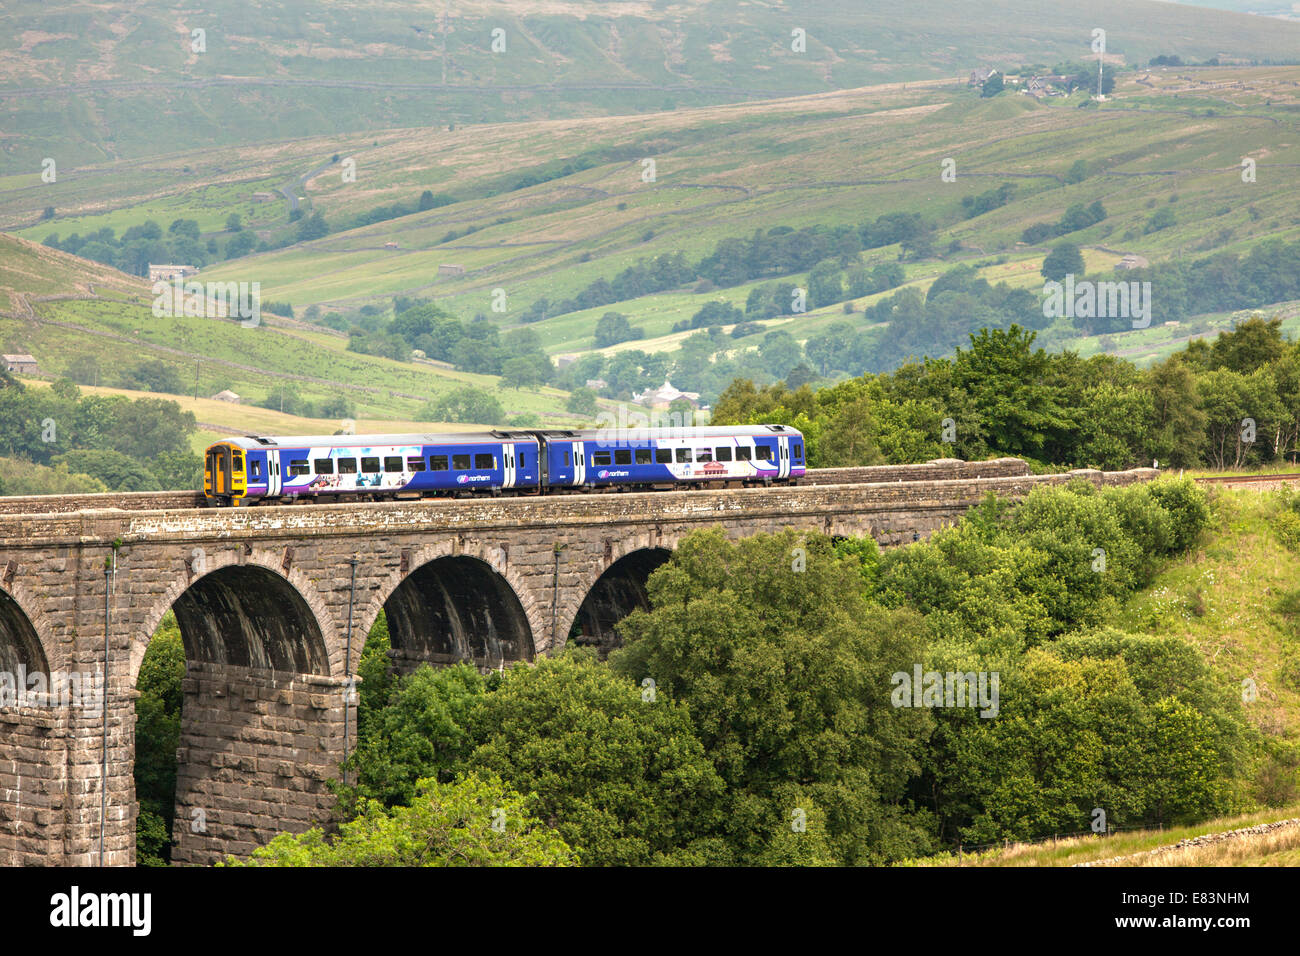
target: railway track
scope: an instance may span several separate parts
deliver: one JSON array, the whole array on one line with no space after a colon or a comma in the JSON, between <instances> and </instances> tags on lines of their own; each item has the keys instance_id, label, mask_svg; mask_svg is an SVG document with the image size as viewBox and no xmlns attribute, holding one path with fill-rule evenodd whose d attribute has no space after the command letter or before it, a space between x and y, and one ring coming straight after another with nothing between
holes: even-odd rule
<instances>
[{"instance_id":1,"label":"railway track","mask_svg":"<svg viewBox=\"0 0 1300 956\"><path fill-rule=\"evenodd\" d=\"M1272 484L1300 481L1300 472L1262 475L1251 475L1247 474L1199 477L1195 479L1196 483L1221 485Z\"/></svg>"}]
</instances>

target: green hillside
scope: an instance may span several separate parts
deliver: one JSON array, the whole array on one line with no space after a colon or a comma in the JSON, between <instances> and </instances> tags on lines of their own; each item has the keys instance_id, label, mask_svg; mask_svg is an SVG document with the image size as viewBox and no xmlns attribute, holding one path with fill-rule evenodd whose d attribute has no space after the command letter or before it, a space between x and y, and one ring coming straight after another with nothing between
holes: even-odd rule
<instances>
[{"instance_id":1,"label":"green hillside","mask_svg":"<svg viewBox=\"0 0 1300 956\"><path fill-rule=\"evenodd\" d=\"M147 283L107 268L0 233L0 301L9 305L0 312L0 339L4 352L29 352L37 358L43 373L56 377L90 358L95 375L86 385L111 384L127 370L154 361L175 373L184 386L175 397L206 426L204 437L221 430L243 431L253 427L310 431L338 429L338 417L302 419L207 399L224 388L237 392L247 404L260 401L286 384L302 399L322 407L343 398L357 424L406 422L416 426L419 409L457 388L470 384L496 395L506 416L531 414L557 426L578 421L563 410L565 394L554 389L497 389L497 377L457 372L424 363L407 363L346 351L346 338L268 315L257 328L244 328L234 320L153 315Z\"/></svg>"},{"instance_id":2,"label":"green hillside","mask_svg":"<svg viewBox=\"0 0 1300 956\"><path fill-rule=\"evenodd\" d=\"M80 0L19 0L6 6L7 28L0 40L0 127L6 130L0 173L33 175L47 156L70 169L108 160L131 160L206 146L229 146L393 127L491 123L520 117L574 117L645 111L959 75L987 63L1061 60L1087 53L1093 27L1105 25L1110 55L1132 64L1172 51L1190 59L1294 60L1300 27L1225 12L1138 0L1098 0L1087 5L1017 0L954 4L946 0L785 2L737 5L726 0L604 3L470 0L452 5L434 0L296 0L275 4L225 0L158 5ZM804 30L803 51L793 49L792 30Z\"/></svg>"}]
</instances>

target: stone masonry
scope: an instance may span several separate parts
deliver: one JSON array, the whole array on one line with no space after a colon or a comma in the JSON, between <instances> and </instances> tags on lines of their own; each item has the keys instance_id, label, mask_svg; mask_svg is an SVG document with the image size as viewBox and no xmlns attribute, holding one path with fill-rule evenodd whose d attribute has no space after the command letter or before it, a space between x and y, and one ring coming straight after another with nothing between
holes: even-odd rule
<instances>
[{"instance_id":1,"label":"stone masonry","mask_svg":"<svg viewBox=\"0 0 1300 956\"><path fill-rule=\"evenodd\" d=\"M29 671L106 674L107 737L101 707L0 707L0 864L97 864L101 845L108 866L135 863L134 689L147 644L167 610L175 610L188 657L178 769L174 862L206 864L230 854L246 855L279 831L300 831L327 817L332 798L324 784L355 741L355 694L350 683L372 622L387 607L395 667L466 659L493 668L555 650L595 619L587 602L597 591L616 606L643 591L644 576L686 533L719 524L734 538L791 527L839 535L871 535L885 547L925 537L992 493L1016 499L1035 486L1081 477L1098 484L1122 484L1154 478L1155 471L1030 476L1024 461L1001 459L993 462L824 470L795 487L215 509L197 506L194 497L84 496L79 501L0 500L0 671L21 664ZM100 785L107 752L107 786Z\"/></svg>"}]
</instances>

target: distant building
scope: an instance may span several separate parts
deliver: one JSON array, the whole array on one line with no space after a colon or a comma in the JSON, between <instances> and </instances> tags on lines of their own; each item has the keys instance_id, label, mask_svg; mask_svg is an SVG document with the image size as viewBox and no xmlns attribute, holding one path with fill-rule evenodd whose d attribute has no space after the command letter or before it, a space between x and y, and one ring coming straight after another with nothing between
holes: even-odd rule
<instances>
[{"instance_id":1,"label":"distant building","mask_svg":"<svg viewBox=\"0 0 1300 956\"><path fill-rule=\"evenodd\" d=\"M674 401L681 399L687 400L693 408L699 408L700 393L684 392L677 389L666 379L663 385L656 389L633 394L633 401L644 406L652 408L667 408Z\"/></svg>"},{"instance_id":2,"label":"distant building","mask_svg":"<svg viewBox=\"0 0 1300 956\"><path fill-rule=\"evenodd\" d=\"M438 275L462 275L466 272L462 265L454 264L440 264L438 267Z\"/></svg>"},{"instance_id":3,"label":"distant building","mask_svg":"<svg viewBox=\"0 0 1300 956\"><path fill-rule=\"evenodd\" d=\"M398 242L391 241L384 244L384 248L387 250L395 250L399 248Z\"/></svg>"},{"instance_id":4,"label":"distant building","mask_svg":"<svg viewBox=\"0 0 1300 956\"><path fill-rule=\"evenodd\" d=\"M572 364L577 360L577 356L572 354L566 354L564 355L557 355L555 358L557 369L563 369Z\"/></svg>"},{"instance_id":5,"label":"distant building","mask_svg":"<svg viewBox=\"0 0 1300 956\"><path fill-rule=\"evenodd\" d=\"M598 378L586 380L585 387L597 391L607 388L608 384L606 380Z\"/></svg>"},{"instance_id":6,"label":"distant building","mask_svg":"<svg viewBox=\"0 0 1300 956\"><path fill-rule=\"evenodd\" d=\"M1117 265L1118 269L1130 270L1144 267L1149 265L1149 260L1135 254L1125 254Z\"/></svg>"},{"instance_id":7,"label":"distant building","mask_svg":"<svg viewBox=\"0 0 1300 956\"><path fill-rule=\"evenodd\" d=\"M237 403L241 402L241 396L228 389L211 396L211 399L224 402Z\"/></svg>"},{"instance_id":8,"label":"distant building","mask_svg":"<svg viewBox=\"0 0 1300 956\"><path fill-rule=\"evenodd\" d=\"M21 374L39 374L39 369L36 359L30 354L21 353L17 354L3 354L2 359L6 372Z\"/></svg>"},{"instance_id":9,"label":"distant building","mask_svg":"<svg viewBox=\"0 0 1300 956\"><path fill-rule=\"evenodd\" d=\"M259 191L252 194L253 201L261 203L272 201L275 197L272 192Z\"/></svg>"},{"instance_id":10,"label":"distant building","mask_svg":"<svg viewBox=\"0 0 1300 956\"><path fill-rule=\"evenodd\" d=\"M169 281L178 278L186 278L199 272L198 268L190 265L174 264L166 264L156 265L151 263L148 267L150 282Z\"/></svg>"},{"instance_id":11,"label":"distant building","mask_svg":"<svg viewBox=\"0 0 1300 956\"><path fill-rule=\"evenodd\" d=\"M997 69L985 68L971 71L968 86L979 86L998 73Z\"/></svg>"}]
</instances>

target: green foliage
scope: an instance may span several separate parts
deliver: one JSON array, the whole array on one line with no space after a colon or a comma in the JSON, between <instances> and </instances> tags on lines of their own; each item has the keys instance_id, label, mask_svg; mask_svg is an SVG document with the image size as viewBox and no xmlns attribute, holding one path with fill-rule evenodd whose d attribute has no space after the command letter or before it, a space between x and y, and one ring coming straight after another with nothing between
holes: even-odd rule
<instances>
[{"instance_id":1,"label":"green foliage","mask_svg":"<svg viewBox=\"0 0 1300 956\"><path fill-rule=\"evenodd\" d=\"M493 425L498 424L504 419L504 413L499 401L491 394L481 389L467 385L453 390L437 400L426 405L416 416L422 420Z\"/></svg>"},{"instance_id":2,"label":"green foliage","mask_svg":"<svg viewBox=\"0 0 1300 956\"><path fill-rule=\"evenodd\" d=\"M229 858L224 865L287 867L312 866L574 866L579 859L560 836L530 815L523 799L495 780L469 775L449 783L421 780L411 805L387 809L377 801L366 802L355 818L342 824L337 838L327 841L322 830L314 828L300 835L281 834L254 852L246 863Z\"/></svg>"},{"instance_id":3,"label":"green foliage","mask_svg":"<svg viewBox=\"0 0 1300 956\"><path fill-rule=\"evenodd\" d=\"M595 347L600 348L606 347L626 341L644 338L645 333L643 329L635 328L631 326L626 315L615 312L607 312L596 323L594 343Z\"/></svg>"},{"instance_id":4,"label":"green foliage","mask_svg":"<svg viewBox=\"0 0 1300 956\"><path fill-rule=\"evenodd\" d=\"M426 665L399 681L392 682L384 706L376 707L381 691L360 683L361 704L366 713L359 721L357 749L348 761L351 783L334 783L342 814L351 816L370 799L387 806L406 805L414 798L417 783L422 777L450 781L475 744L467 723L471 712L478 706L486 689L485 680L470 664L462 663L436 670ZM374 675L379 665L377 652L362 660L363 676Z\"/></svg>"},{"instance_id":5,"label":"green foliage","mask_svg":"<svg viewBox=\"0 0 1300 956\"><path fill-rule=\"evenodd\" d=\"M176 752L179 745L183 681L186 669L186 657L179 629L170 610L151 639L141 664L136 686L139 696L135 701L136 723L136 743L134 773L136 794L140 809L137 825L137 865L165 865L170 858L170 845L174 811L177 767Z\"/></svg>"},{"instance_id":6,"label":"green foliage","mask_svg":"<svg viewBox=\"0 0 1300 956\"><path fill-rule=\"evenodd\" d=\"M71 472L90 475L103 483L110 491L154 491L163 489L157 479L148 469L131 457L112 450L74 450L52 460L54 465L64 465Z\"/></svg>"},{"instance_id":7,"label":"green foliage","mask_svg":"<svg viewBox=\"0 0 1300 956\"><path fill-rule=\"evenodd\" d=\"M575 388L566 402L566 409L573 414L589 418L594 418L598 410L595 392L588 387Z\"/></svg>"},{"instance_id":8,"label":"green foliage","mask_svg":"<svg viewBox=\"0 0 1300 956\"><path fill-rule=\"evenodd\" d=\"M836 860L848 864L887 860L928 845L923 819L907 817L904 793L908 777L919 770L920 748L931 722L927 713L892 709L884 692L891 672L910 668L920 653L918 629L909 614L870 607L863 597L861 563L855 555L840 556L826 537L788 532L729 542L720 530L696 532L682 540L670 561L651 576L648 589L653 610L634 612L619 625L627 646L610 657L617 671L637 681L650 676L662 692L685 701L699 738L729 790L725 827L727 843L737 863L755 863L784 852L774 839L794 810L815 807L826 814L826 838ZM804 806L791 806L787 783L798 781Z\"/></svg>"},{"instance_id":9,"label":"green foliage","mask_svg":"<svg viewBox=\"0 0 1300 956\"><path fill-rule=\"evenodd\" d=\"M468 763L496 774L512 788L531 795L524 801L531 814L553 826L589 865L641 865L671 861L679 848L691 856L693 841L705 839L720 825L722 784L695 734L684 706L657 692L651 700L635 682L617 675L590 653L571 653L559 659L541 659L534 665L511 668L497 690L485 696L471 718L478 744Z\"/></svg>"},{"instance_id":10,"label":"green foliage","mask_svg":"<svg viewBox=\"0 0 1300 956\"><path fill-rule=\"evenodd\" d=\"M1043 276L1049 280L1060 281L1070 274L1082 277L1085 271L1084 261L1078 246L1071 244L1063 243L1054 247L1050 253L1045 257L1040 271Z\"/></svg>"}]
</instances>

